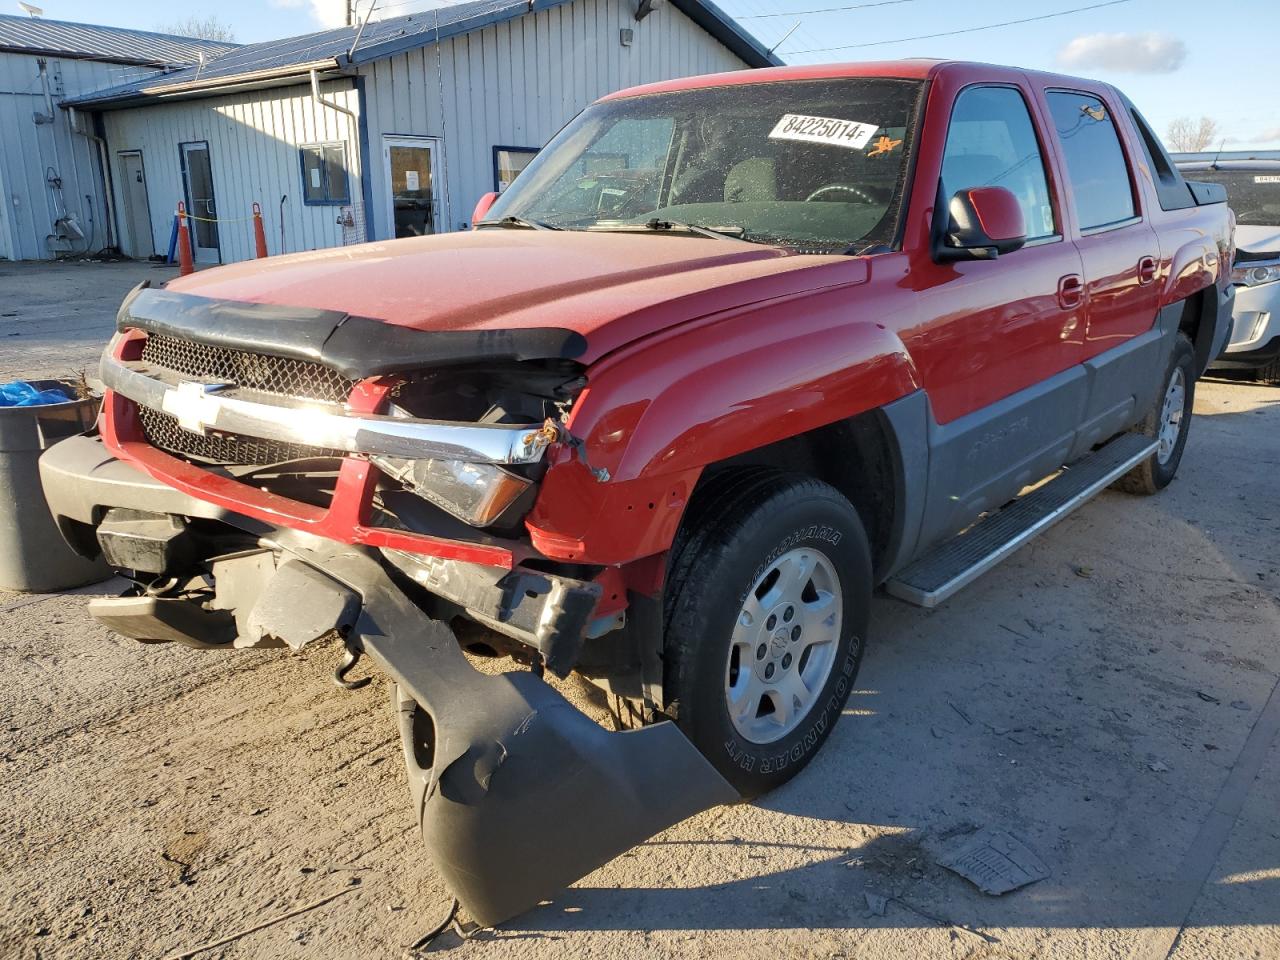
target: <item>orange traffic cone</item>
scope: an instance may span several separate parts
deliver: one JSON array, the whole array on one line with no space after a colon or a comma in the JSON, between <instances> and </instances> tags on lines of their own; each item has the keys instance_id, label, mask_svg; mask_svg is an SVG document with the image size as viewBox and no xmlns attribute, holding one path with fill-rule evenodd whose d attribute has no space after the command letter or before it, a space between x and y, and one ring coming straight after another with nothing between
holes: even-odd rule
<instances>
[{"instance_id":1,"label":"orange traffic cone","mask_svg":"<svg viewBox=\"0 0 1280 960\"><path fill-rule=\"evenodd\" d=\"M256 252L256 258L264 258L268 257L268 253L260 204L254 201L252 205Z\"/></svg>"},{"instance_id":2,"label":"orange traffic cone","mask_svg":"<svg viewBox=\"0 0 1280 960\"><path fill-rule=\"evenodd\" d=\"M187 216L184 201L179 201L177 214L179 219L178 246L179 271L181 275L187 275L194 272L194 268L191 242L187 226Z\"/></svg>"}]
</instances>

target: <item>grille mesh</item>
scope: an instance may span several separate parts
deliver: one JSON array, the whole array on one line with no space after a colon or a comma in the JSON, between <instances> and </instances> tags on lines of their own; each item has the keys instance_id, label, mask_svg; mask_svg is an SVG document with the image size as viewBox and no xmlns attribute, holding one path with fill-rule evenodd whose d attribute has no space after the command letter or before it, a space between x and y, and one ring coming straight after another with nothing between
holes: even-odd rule
<instances>
[{"instance_id":1,"label":"grille mesh","mask_svg":"<svg viewBox=\"0 0 1280 960\"><path fill-rule=\"evenodd\" d=\"M341 451L299 444L249 437L236 434L214 433L202 435L185 430L180 427L176 418L151 408L139 406L138 411L145 436L151 445L176 455L218 464L259 465L273 464L296 460L345 456Z\"/></svg>"},{"instance_id":2,"label":"grille mesh","mask_svg":"<svg viewBox=\"0 0 1280 960\"><path fill-rule=\"evenodd\" d=\"M203 380L230 382L242 388L283 396L329 402L344 402L356 383L335 370L317 363L208 345L158 334L152 334L147 337L142 354L142 361Z\"/></svg>"}]
</instances>

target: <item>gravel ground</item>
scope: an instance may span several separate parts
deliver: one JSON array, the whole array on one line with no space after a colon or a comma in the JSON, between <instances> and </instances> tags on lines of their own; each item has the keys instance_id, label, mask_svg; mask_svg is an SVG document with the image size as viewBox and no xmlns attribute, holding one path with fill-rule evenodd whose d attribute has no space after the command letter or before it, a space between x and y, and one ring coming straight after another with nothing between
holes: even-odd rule
<instances>
[{"instance_id":1,"label":"gravel ground","mask_svg":"<svg viewBox=\"0 0 1280 960\"><path fill-rule=\"evenodd\" d=\"M1200 386L1192 435L1178 481L1154 499L1107 492L933 613L877 598L871 647L845 716L816 762L787 787L753 804L718 808L678 825L595 872L553 902L466 942L447 932L430 949L466 957L1067 957L1280 957L1280 692L1280 550L1272 473L1280 464L1280 390L1208 381ZM165 957L231 937L199 958L398 957L444 913L448 898L415 835L385 682L343 693L328 680L339 651L206 653L134 643L108 634L86 616L84 592L112 592L113 584L46 597L0 594L3 747L0 807L0 957ZM47 271L31 290L56 286L46 306L84 302L85 323L61 339L18 306L23 350L0 338L0 376L61 372L50 364L93 354L110 329L115 303L91 322L89 301L114 302L151 267L82 268L0 264L7 313L15 270ZM1050 878L999 898L987 896L937 863L980 826L1012 831L1049 865ZM882 916L869 909L866 893L890 898Z\"/></svg>"}]
</instances>

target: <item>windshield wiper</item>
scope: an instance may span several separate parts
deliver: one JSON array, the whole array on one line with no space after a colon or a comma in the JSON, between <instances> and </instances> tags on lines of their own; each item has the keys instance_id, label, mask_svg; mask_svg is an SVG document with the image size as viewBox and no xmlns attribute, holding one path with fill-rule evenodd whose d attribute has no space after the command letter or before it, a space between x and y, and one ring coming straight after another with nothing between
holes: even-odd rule
<instances>
[{"instance_id":1,"label":"windshield wiper","mask_svg":"<svg viewBox=\"0 0 1280 960\"><path fill-rule=\"evenodd\" d=\"M726 225L706 226L679 221L654 218L642 224L645 229L660 231L667 231L688 232L719 239L740 239L744 237L746 232L743 227Z\"/></svg>"},{"instance_id":2,"label":"windshield wiper","mask_svg":"<svg viewBox=\"0 0 1280 960\"><path fill-rule=\"evenodd\" d=\"M728 225L706 226L678 221L655 218L642 223L622 223L605 226L594 226L587 229L603 232L624 232L649 231L687 233L718 239L745 239L746 230L742 227Z\"/></svg>"},{"instance_id":3,"label":"windshield wiper","mask_svg":"<svg viewBox=\"0 0 1280 960\"><path fill-rule=\"evenodd\" d=\"M507 216L497 220L487 220L477 221L474 225L478 227L498 227L511 229L560 230L561 227L536 220L515 216Z\"/></svg>"}]
</instances>

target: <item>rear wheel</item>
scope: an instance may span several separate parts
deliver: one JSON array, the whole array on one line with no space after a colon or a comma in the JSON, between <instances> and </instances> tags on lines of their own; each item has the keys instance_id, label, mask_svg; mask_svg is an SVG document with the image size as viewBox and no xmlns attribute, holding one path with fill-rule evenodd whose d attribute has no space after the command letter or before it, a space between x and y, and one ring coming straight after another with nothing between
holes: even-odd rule
<instances>
[{"instance_id":1,"label":"rear wheel","mask_svg":"<svg viewBox=\"0 0 1280 960\"><path fill-rule=\"evenodd\" d=\"M680 728L745 799L756 796L785 783L809 762L831 731L852 689L864 646L872 578L868 542L855 508L835 489L816 480L768 471L723 477L702 493L675 548L667 589L665 651L667 700Z\"/></svg>"},{"instance_id":2,"label":"rear wheel","mask_svg":"<svg viewBox=\"0 0 1280 960\"><path fill-rule=\"evenodd\" d=\"M1154 439L1158 446L1153 454L1115 483L1116 488L1135 494L1154 494L1168 485L1176 474L1185 446L1191 422L1194 399L1194 350L1190 341L1183 334L1178 334L1164 382L1164 387L1152 409L1135 430Z\"/></svg>"}]
</instances>

